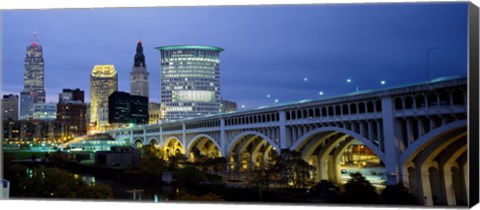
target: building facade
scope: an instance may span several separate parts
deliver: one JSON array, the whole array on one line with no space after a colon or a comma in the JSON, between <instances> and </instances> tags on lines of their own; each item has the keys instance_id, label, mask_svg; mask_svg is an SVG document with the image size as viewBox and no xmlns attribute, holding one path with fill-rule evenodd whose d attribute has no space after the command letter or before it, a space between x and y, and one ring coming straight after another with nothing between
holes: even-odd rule
<instances>
[{"instance_id":1,"label":"building facade","mask_svg":"<svg viewBox=\"0 0 480 210\"><path fill-rule=\"evenodd\" d=\"M84 103L84 91L77 88L78 89L63 89L63 90L59 95L59 103L65 103L73 101L78 101L82 103Z\"/></svg>"},{"instance_id":2,"label":"building facade","mask_svg":"<svg viewBox=\"0 0 480 210\"><path fill-rule=\"evenodd\" d=\"M156 124L160 122L161 118L161 114L160 105L159 103L151 102L150 101L148 108L149 121L148 124Z\"/></svg>"},{"instance_id":3,"label":"building facade","mask_svg":"<svg viewBox=\"0 0 480 210\"><path fill-rule=\"evenodd\" d=\"M33 119L35 120L39 120L52 121L57 119L57 104L53 103L35 103L33 107Z\"/></svg>"},{"instance_id":4,"label":"building facade","mask_svg":"<svg viewBox=\"0 0 480 210\"><path fill-rule=\"evenodd\" d=\"M134 63L132 71L130 74L131 84L131 95L136 95L140 96L149 97L149 74L147 71L145 60L145 57L143 53L143 49L142 42L139 40L137 43L136 53L134 57Z\"/></svg>"},{"instance_id":5,"label":"building facade","mask_svg":"<svg viewBox=\"0 0 480 210\"><path fill-rule=\"evenodd\" d=\"M63 89L63 92L59 94L59 102L57 105L57 121L61 122L64 127L63 130L65 136L77 136L86 134L87 130L87 123L86 119L87 115L87 106L84 102L84 91L77 89L73 90L69 89Z\"/></svg>"},{"instance_id":6,"label":"building facade","mask_svg":"<svg viewBox=\"0 0 480 210\"><path fill-rule=\"evenodd\" d=\"M109 96L108 110L109 110L108 120L110 124L122 125L127 124L148 124L148 98L142 96L130 95L129 93L116 91Z\"/></svg>"},{"instance_id":7,"label":"building facade","mask_svg":"<svg viewBox=\"0 0 480 210\"><path fill-rule=\"evenodd\" d=\"M116 71L114 65L95 65L92 71L90 79L90 123L92 123L96 129L100 129L103 127L108 125L108 114L105 117L105 113L108 113L108 99L109 96L118 89L118 76Z\"/></svg>"},{"instance_id":8,"label":"building facade","mask_svg":"<svg viewBox=\"0 0 480 210\"><path fill-rule=\"evenodd\" d=\"M237 111L237 103L235 102L223 99L221 99L220 102L220 112L225 113L229 112L233 112Z\"/></svg>"},{"instance_id":9,"label":"building facade","mask_svg":"<svg viewBox=\"0 0 480 210\"><path fill-rule=\"evenodd\" d=\"M10 95L4 95L2 101L3 116L3 120L18 120L18 116L19 112L18 107L19 99L18 95L8 94Z\"/></svg>"},{"instance_id":10,"label":"building facade","mask_svg":"<svg viewBox=\"0 0 480 210\"><path fill-rule=\"evenodd\" d=\"M32 91L25 90L21 92L20 97L20 120L26 120L33 119L33 115L34 97L34 92Z\"/></svg>"},{"instance_id":11,"label":"building facade","mask_svg":"<svg viewBox=\"0 0 480 210\"><path fill-rule=\"evenodd\" d=\"M108 117L110 125L111 124L126 124L130 123L130 109L131 111L130 102L130 94L123 92L116 91L110 95L108 99L109 117Z\"/></svg>"},{"instance_id":12,"label":"building facade","mask_svg":"<svg viewBox=\"0 0 480 210\"><path fill-rule=\"evenodd\" d=\"M17 121L3 121L3 137L5 141L48 141L63 140L62 132L62 126L60 122L56 121L30 120L21 120Z\"/></svg>"},{"instance_id":13,"label":"building facade","mask_svg":"<svg viewBox=\"0 0 480 210\"><path fill-rule=\"evenodd\" d=\"M223 49L211 46L185 45L177 45L175 46L165 46L155 48L161 52L161 100L162 114L164 117L164 121L169 121L218 113L220 109L220 61L219 57L220 53Z\"/></svg>"},{"instance_id":14,"label":"building facade","mask_svg":"<svg viewBox=\"0 0 480 210\"><path fill-rule=\"evenodd\" d=\"M24 90L33 91L34 95L34 103L45 103L44 76L44 66L43 51L42 47L38 41L36 32L34 32L33 37L31 44L27 46L27 50L26 57L24 63Z\"/></svg>"}]
</instances>

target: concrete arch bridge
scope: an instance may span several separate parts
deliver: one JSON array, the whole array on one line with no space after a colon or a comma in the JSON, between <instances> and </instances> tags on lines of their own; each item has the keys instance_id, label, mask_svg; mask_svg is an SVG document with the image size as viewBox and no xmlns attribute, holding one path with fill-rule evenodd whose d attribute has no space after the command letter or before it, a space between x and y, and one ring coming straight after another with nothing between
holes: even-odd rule
<instances>
[{"instance_id":1,"label":"concrete arch bridge","mask_svg":"<svg viewBox=\"0 0 480 210\"><path fill-rule=\"evenodd\" d=\"M283 149L298 151L303 159L316 168L315 180L327 179L340 184L341 178L340 164L345 161L345 152L355 144L361 144L379 159L384 166L387 184L403 183L426 205L442 204L449 205L466 204L468 187L467 164L467 81L465 77L452 77L433 80L427 82L380 90L358 92L338 97L315 100L308 100L239 112L221 114L158 124L131 127L106 131L118 140L127 140L136 145L156 144L167 154L183 154L190 158L194 147L205 155L224 157L231 163L241 163L244 169L254 168L271 161Z\"/></svg>"}]
</instances>

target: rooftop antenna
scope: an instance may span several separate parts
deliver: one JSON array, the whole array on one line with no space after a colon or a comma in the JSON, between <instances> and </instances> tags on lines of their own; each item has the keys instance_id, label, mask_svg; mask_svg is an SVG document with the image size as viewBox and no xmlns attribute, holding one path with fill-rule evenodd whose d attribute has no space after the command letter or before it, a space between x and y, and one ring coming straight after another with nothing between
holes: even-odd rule
<instances>
[{"instance_id":1,"label":"rooftop antenna","mask_svg":"<svg viewBox=\"0 0 480 210\"><path fill-rule=\"evenodd\" d=\"M32 39L32 44L39 44L39 40L37 34L36 28L35 27L33 32Z\"/></svg>"}]
</instances>

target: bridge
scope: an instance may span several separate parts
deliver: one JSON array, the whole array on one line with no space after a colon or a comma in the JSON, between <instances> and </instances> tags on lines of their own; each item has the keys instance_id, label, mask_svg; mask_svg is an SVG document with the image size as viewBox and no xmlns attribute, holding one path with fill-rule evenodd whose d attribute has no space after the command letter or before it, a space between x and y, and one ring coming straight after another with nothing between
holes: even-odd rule
<instances>
[{"instance_id":1,"label":"bridge","mask_svg":"<svg viewBox=\"0 0 480 210\"><path fill-rule=\"evenodd\" d=\"M384 89L358 92L336 97L314 100L307 100L238 112L220 114L157 124L137 126L106 131L117 140L129 140L133 145L157 144L167 155L183 154L194 161L193 149L197 148L202 154L226 158L230 165L240 164L244 168L254 168L264 164L271 164L274 157L280 154L282 148L299 152L304 160L316 168L315 181L324 179L341 184L341 173L340 168L341 156L349 145L359 142L370 149L385 166L387 184L403 183L424 205L446 204L450 205L465 204L468 198L467 139L467 77L446 77L419 83Z\"/></svg>"}]
</instances>

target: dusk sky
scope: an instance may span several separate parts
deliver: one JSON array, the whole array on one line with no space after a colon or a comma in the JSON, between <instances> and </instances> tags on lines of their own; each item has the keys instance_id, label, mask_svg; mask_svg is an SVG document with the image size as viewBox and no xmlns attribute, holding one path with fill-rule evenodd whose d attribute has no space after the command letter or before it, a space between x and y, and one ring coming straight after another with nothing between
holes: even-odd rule
<instances>
[{"instance_id":1,"label":"dusk sky","mask_svg":"<svg viewBox=\"0 0 480 210\"><path fill-rule=\"evenodd\" d=\"M2 24L3 42L3 94L11 93L19 94L23 87L24 63L26 48L32 40L32 32L36 30L44 52L45 68L45 88L48 102L58 102L58 94L65 88L79 88L85 91L86 102L90 100L89 88L90 74L95 64L114 64L119 76L119 90L130 92L130 79L137 40L142 40L148 70L150 74L150 102L160 102L160 53L153 48L160 46L189 44L196 45L210 45L223 48L220 59L221 95L226 99L245 105L247 109L272 104L276 98L281 103L295 100L328 97L354 92L357 85L362 90L382 88L380 81L385 80L388 87L427 80L427 49L436 48L430 52L430 78L454 75L467 75L467 15L468 2L452 3L354 4L330 5L202 7L79 9L4 11ZM351 79L353 83L347 83L346 79ZM318 95L320 91L324 92L323 96Z\"/></svg>"}]
</instances>

